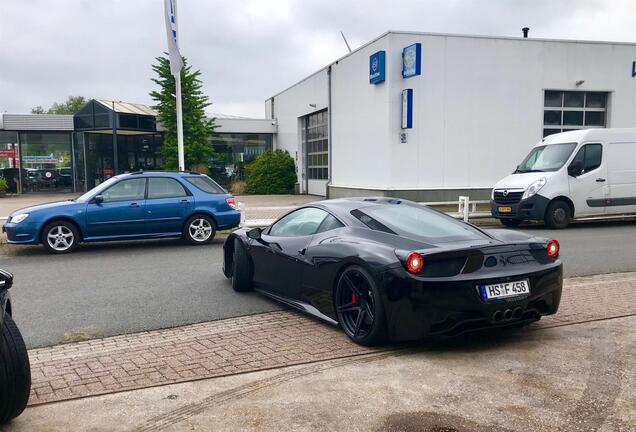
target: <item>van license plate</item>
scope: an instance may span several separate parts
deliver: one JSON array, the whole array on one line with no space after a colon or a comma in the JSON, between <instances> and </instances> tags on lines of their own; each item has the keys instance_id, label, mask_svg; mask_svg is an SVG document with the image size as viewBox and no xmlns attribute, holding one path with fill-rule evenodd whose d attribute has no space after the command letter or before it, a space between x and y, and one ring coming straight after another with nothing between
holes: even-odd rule
<instances>
[{"instance_id":1,"label":"van license plate","mask_svg":"<svg viewBox=\"0 0 636 432\"><path fill-rule=\"evenodd\" d=\"M510 207L499 207L498 210L501 213L510 213L512 212L512 208Z\"/></svg>"},{"instance_id":2,"label":"van license plate","mask_svg":"<svg viewBox=\"0 0 636 432\"><path fill-rule=\"evenodd\" d=\"M522 281L505 282L496 284L484 285L480 285L480 291L483 300L489 300L530 294L529 284L529 280L520 280Z\"/></svg>"}]
</instances>

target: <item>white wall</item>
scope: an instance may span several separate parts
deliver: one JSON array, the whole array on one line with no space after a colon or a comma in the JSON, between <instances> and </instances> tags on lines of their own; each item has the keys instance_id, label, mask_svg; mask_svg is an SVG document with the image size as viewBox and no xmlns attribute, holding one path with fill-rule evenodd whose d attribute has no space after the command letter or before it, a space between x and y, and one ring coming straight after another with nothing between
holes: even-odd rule
<instances>
[{"instance_id":1,"label":"white wall","mask_svg":"<svg viewBox=\"0 0 636 432\"><path fill-rule=\"evenodd\" d=\"M388 57L393 65L400 65L402 48L416 42L422 43L422 76L405 79L398 73L390 74L392 104L391 135L390 184L394 189L431 188L487 188L500 178L510 173L542 135L544 89L599 91L611 91L610 127L636 126L636 117L632 114L636 97L636 79L631 77L631 63L636 57L636 46L632 45L535 41L531 39L504 39L446 36L390 34L391 51ZM397 137L400 130L401 92L405 88L414 88L414 127L410 130L408 144L399 144ZM574 83L579 80L586 81L579 88Z\"/></svg>"},{"instance_id":2,"label":"white wall","mask_svg":"<svg viewBox=\"0 0 636 432\"><path fill-rule=\"evenodd\" d=\"M218 127L215 131L222 133L260 133L264 134L268 133L272 134L276 133L277 129L276 123L271 119L234 118L227 118L217 117L215 122Z\"/></svg>"},{"instance_id":3,"label":"white wall","mask_svg":"<svg viewBox=\"0 0 636 432\"><path fill-rule=\"evenodd\" d=\"M280 94L273 97L274 101L274 111L273 118L277 119L278 129L276 144L276 148L287 150L296 161L298 179L302 193L311 193L324 195L325 181L313 182L309 184L311 190L307 191L305 173L300 169L303 167L301 143L300 118L308 114L325 109L328 102L328 94L327 89L328 85L327 70L325 69L314 74ZM271 99L266 102L266 116L272 118L271 107Z\"/></svg>"},{"instance_id":4,"label":"white wall","mask_svg":"<svg viewBox=\"0 0 636 432\"><path fill-rule=\"evenodd\" d=\"M610 92L607 127L635 127L636 78L631 78L631 64L636 58L636 45L584 42L544 41L532 39L474 37L393 32L375 40L332 65L332 185L372 189L449 189L488 188L500 178L510 173L542 135L544 89ZM278 119L278 146L289 150L294 156L300 142L298 117L327 106L327 72L323 70L275 97L275 115ZM407 79L401 77L402 48L416 42L422 43L422 75ZM414 89L414 127L408 131L408 144L399 143L401 116L401 91L406 88ZM368 81L369 55L381 49L386 50L386 83L371 85ZM574 84L579 80L585 81L580 87ZM311 102L317 104L317 108L308 107Z\"/></svg>"}]
</instances>

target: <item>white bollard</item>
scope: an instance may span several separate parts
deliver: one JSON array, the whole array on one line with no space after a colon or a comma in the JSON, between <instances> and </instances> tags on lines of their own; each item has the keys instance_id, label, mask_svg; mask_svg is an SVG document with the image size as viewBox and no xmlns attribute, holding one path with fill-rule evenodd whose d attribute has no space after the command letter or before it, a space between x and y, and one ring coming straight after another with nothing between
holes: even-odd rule
<instances>
[{"instance_id":1,"label":"white bollard","mask_svg":"<svg viewBox=\"0 0 636 432\"><path fill-rule=\"evenodd\" d=\"M239 202L238 205L238 210L240 214L240 220L239 227L241 228L245 226L246 214L246 208L245 203L241 202Z\"/></svg>"},{"instance_id":2,"label":"white bollard","mask_svg":"<svg viewBox=\"0 0 636 432\"><path fill-rule=\"evenodd\" d=\"M463 214L463 220L468 223L469 218L469 214L470 206L469 208L470 201L468 196L459 196L458 211L462 216Z\"/></svg>"}]
</instances>

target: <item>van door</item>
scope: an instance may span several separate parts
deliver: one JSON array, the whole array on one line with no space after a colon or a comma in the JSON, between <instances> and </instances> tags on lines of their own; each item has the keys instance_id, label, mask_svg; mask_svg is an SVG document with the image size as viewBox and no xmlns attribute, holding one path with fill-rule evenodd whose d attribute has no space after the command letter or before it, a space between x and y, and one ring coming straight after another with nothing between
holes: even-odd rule
<instances>
[{"instance_id":1,"label":"van door","mask_svg":"<svg viewBox=\"0 0 636 432\"><path fill-rule=\"evenodd\" d=\"M608 197L607 165L603 153L603 145L599 143L591 143L582 145L568 167L568 176L570 196L574 204L575 210L574 217L595 216L601 216L605 214L606 208L606 201Z\"/></svg>"},{"instance_id":2,"label":"van door","mask_svg":"<svg viewBox=\"0 0 636 432\"><path fill-rule=\"evenodd\" d=\"M636 213L636 142L620 142L616 143L610 143L606 145L609 192L607 204L606 214L615 214Z\"/></svg>"}]
</instances>

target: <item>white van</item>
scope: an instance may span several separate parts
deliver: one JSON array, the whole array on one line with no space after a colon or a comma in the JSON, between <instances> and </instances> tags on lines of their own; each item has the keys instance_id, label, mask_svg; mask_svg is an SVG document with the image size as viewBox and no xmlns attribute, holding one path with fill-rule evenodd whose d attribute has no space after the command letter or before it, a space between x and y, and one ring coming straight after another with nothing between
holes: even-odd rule
<instances>
[{"instance_id":1,"label":"white van","mask_svg":"<svg viewBox=\"0 0 636 432\"><path fill-rule=\"evenodd\" d=\"M636 129L609 128L578 130L550 135L537 144L513 173L495 184L491 198L491 213L506 226L518 226L523 220L543 220L550 228L565 228L572 219L604 218L622 215L636 215Z\"/></svg>"}]
</instances>

